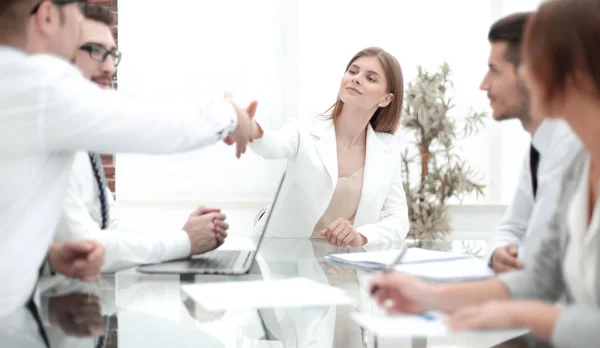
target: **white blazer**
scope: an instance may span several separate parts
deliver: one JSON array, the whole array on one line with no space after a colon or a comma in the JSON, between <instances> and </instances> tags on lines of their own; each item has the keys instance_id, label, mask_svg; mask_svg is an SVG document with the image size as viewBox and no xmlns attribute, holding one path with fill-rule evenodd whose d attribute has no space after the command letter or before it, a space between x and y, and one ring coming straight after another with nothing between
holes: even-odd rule
<instances>
[{"instance_id":1,"label":"white blazer","mask_svg":"<svg viewBox=\"0 0 600 348\"><path fill-rule=\"evenodd\" d=\"M277 131L264 128L264 136L250 144L250 148L256 153L266 159L288 159L286 177L281 189L280 195L270 220L266 236L277 237L309 238L313 232L315 225L328 207L338 180L337 146L334 126L331 120L318 119L314 122L300 121L287 124ZM366 157L362 193L354 221L354 227L368 240L367 244L396 242L405 239L409 229L408 211L401 170L401 153L398 139L392 134L375 132L369 124L366 139ZM266 219L262 218L255 226L255 231L262 231Z\"/></svg>"}]
</instances>

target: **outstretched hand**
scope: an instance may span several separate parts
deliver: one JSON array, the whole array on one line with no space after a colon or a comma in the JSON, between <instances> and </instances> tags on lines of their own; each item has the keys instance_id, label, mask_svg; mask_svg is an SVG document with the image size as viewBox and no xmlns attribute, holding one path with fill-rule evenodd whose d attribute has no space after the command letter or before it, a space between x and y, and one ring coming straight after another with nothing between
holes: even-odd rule
<instances>
[{"instance_id":1,"label":"outstretched hand","mask_svg":"<svg viewBox=\"0 0 600 348\"><path fill-rule=\"evenodd\" d=\"M224 142L228 145L236 144L236 157L240 158L243 153L245 153L246 149L248 143L253 141L253 136L254 123L253 119L256 112L258 101L252 101L246 109L240 108L233 100L232 94L230 92L226 92L224 98L225 100L230 102L236 112L238 119L236 130L224 139Z\"/></svg>"}]
</instances>

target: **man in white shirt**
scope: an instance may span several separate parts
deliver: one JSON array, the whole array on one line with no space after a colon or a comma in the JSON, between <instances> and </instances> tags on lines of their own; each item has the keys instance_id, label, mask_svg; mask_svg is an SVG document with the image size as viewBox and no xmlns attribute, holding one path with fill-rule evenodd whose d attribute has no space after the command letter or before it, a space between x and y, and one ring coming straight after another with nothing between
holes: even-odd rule
<instances>
[{"instance_id":1,"label":"man in white shirt","mask_svg":"<svg viewBox=\"0 0 600 348\"><path fill-rule=\"evenodd\" d=\"M543 233L555 209L559 193L558 180L565 165L571 156L574 145L578 141L564 121L548 120L541 123L530 117L528 93L518 74L521 41L526 23L531 13L515 13L502 19L493 24L488 34L491 47L488 65L489 69L482 82L480 88L487 92L493 112L494 119L499 121L517 118L521 121L524 129L532 135L532 143L529 151L524 160L515 195L489 246L490 253L489 258L490 264L497 273L523 268L538 238L535 234Z\"/></svg>"},{"instance_id":2,"label":"man in white shirt","mask_svg":"<svg viewBox=\"0 0 600 348\"><path fill-rule=\"evenodd\" d=\"M100 241L105 248L105 256L102 272L114 272L137 264L156 263L186 257L214 249L223 243L228 227L224 214L218 209L200 208L191 214L182 229L175 228L169 231L157 232L152 233L124 226L120 212L105 182L101 162L94 153L78 152L75 159L63 208L62 216L58 225L55 240L61 241L74 239L89 238ZM103 88L110 88L121 58L110 28L116 21L111 9L95 4L89 4L84 10L85 18L81 26L79 49L73 61L82 71L85 76Z\"/></svg>"},{"instance_id":3,"label":"man in white shirt","mask_svg":"<svg viewBox=\"0 0 600 348\"><path fill-rule=\"evenodd\" d=\"M193 102L172 104L158 103L154 101L133 101L113 91L104 91L83 77L80 71L67 61L73 57L77 47L80 23L83 19L77 1L71 0L36 1L32 0L0 0L0 116L0 268L0 318L4 318L27 303L35 287L39 269L51 243L61 212L68 181L76 151L147 153L163 154L189 151L218 142L231 133L237 141L237 155L241 155L251 137L251 120L246 111L231 102L222 101L207 107L200 107Z\"/></svg>"}]
</instances>

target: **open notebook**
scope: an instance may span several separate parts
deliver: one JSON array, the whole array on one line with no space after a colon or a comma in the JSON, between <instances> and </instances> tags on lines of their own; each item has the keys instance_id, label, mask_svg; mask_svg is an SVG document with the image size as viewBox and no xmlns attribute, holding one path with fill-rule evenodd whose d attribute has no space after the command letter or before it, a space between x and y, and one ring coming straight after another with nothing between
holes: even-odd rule
<instances>
[{"instance_id":1,"label":"open notebook","mask_svg":"<svg viewBox=\"0 0 600 348\"><path fill-rule=\"evenodd\" d=\"M495 274L488 266L486 262L470 255L456 253L436 251L418 248L409 248L399 264L395 266L395 270L410 274L428 281L452 281L482 279L491 277ZM337 254L328 255L326 259L335 262L349 265L366 270L376 271L385 269L386 266L393 262L398 254L399 250L393 250L389 251L357 253Z\"/></svg>"}]
</instances>

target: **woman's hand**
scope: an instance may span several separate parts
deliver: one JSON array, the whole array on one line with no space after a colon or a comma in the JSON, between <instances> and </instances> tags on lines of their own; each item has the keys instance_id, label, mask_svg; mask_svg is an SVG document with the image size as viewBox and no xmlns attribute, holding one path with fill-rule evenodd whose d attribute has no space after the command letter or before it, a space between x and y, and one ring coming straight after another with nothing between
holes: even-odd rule
<instances>
[{"instance_id":1,"label":"woman's hand","mask_svg":"<svg viewBox=\"0 0 600 348\"><path fill-rule=\"evenodd\" d=\"M436 290L436 286L423 282L412 276L393 271L388 273L379 272L372 277L369 282L369 289L376 302L390 314L407 313L415 314L424 312L430 310L437 309L436 299L437 295Z\"/></svg>"},{"instance_id":2,"label":"woman's hand","mask_svg":"<svg viewBox=\"0 0 600 348\"><path fill-rule=\"evenodd\" d=\"M328 243L332 245L345 247L350 246L356 247L366 244L367 239L359 233L356 230L348 220L342 218L338 218L329 226L321 231L320 234L325 237Z\"/></svg>"}]
</instances>

